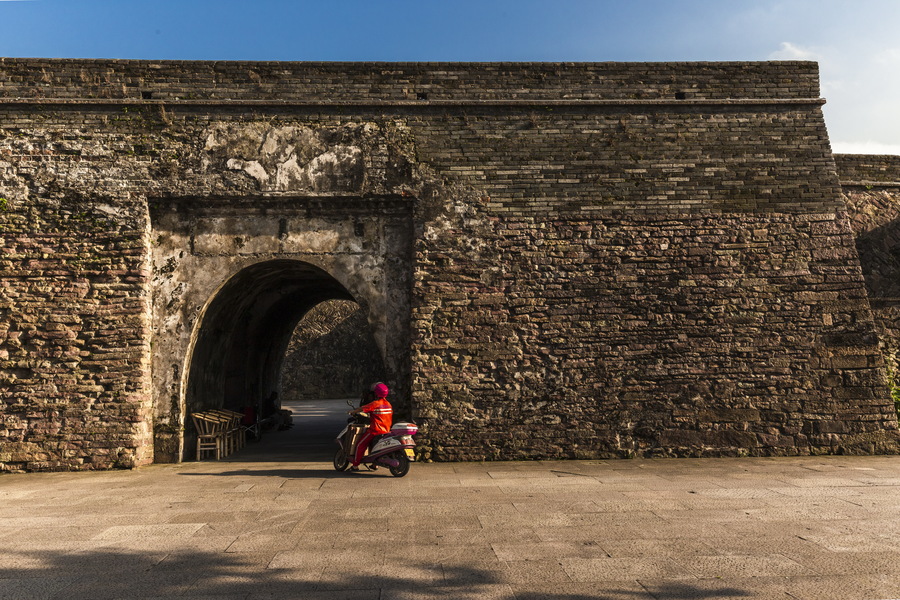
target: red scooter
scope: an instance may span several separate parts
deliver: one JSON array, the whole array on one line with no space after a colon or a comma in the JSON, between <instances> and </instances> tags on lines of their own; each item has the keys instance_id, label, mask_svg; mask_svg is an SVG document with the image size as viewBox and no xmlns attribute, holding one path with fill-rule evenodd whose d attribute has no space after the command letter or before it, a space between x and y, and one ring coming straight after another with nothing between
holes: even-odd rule
<instances>
[{"instance_id":1,"label":"red scooter","mask_svg":"<svg viewBox=\"0 0 900 600\"><path fill-rule=\"evenodd\" d=\"M396 477L404 477L409 471L411 462L415 460L413 436L417 434L418 428L415 423L399 422L392 425L390 433L380 436L370 447L360 464L371 470L375 470L379 466L387 467L392 475ZM344 471L349 468L356 450L356 446L367 425L360 416L352 421L340 432L335 440L339 447L335 454L333 461L334 468L338 471Z\"/></svg>"}]
</instances>

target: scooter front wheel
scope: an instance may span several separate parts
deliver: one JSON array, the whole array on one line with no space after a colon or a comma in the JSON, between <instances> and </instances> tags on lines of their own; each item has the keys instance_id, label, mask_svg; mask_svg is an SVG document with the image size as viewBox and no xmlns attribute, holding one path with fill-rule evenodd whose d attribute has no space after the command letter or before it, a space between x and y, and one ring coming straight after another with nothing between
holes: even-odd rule
<instances>
[{"instance_id":1,"label":"scooter front wheel","mask_svg":"<svg viewBox=\"0 0 900 600\"><path fill-rule=\"evenodd\" d=\"M334 468L338 471L345 471L350 465L349 458L343 448L338 448L334 456L333 460L333 464Z\"/></svg>"},{"instance_id":2,"label":"scooter front wheel","mask_svg":"<svg viewBox=\"0 0 900 600\"><path fill-rule=\"evenodd\" d=\"M389 467L391 474L396 477L403 477L409 472L410 466L410 461L405 452L401 451L399 452L395 452L389 456L398 462L397 467Z\"/></svg>"}]
</instances>

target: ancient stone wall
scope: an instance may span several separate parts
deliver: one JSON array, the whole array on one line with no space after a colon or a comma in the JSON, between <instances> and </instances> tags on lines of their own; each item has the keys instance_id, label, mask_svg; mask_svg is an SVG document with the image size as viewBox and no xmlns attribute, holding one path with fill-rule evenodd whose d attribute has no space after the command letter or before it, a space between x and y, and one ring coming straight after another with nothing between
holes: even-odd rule
<instances>
[{"instance_id":1,"label":"ancient stone wall","mask_svg":"<svg viewBox=\"0 0 900 600\"><path fill-rule=\"evenodd\" d=\"M897 429L851 229L818 100L818 72L815 63L390 64L1 60L0 72L0 216L4 248L0 292L0 468L12 470L129 466L184 456L190 411L213 405L235 406L269 390L293 326L318 301L351 299L363 307L398 403L421 421L423 456L437 460L685 455L753 455L893 451Z\"/></svg>"},{"instance_id":2,"label":"ancient stone wall","mask_svg":"<svg viewBox=\"0 0 900 600\"><path fill-rule=\"evenodd\" d=\"M784 454L892 450L897 419L887 399L873 322L857 267L852 233L838 191L821 115L814 103L802 108L789 104L686 106L669 104L535 115L494 115L493 119L454 124L446 138L430 134L419 147L419 156L478 182L480 194L455 208L459 218L432 221L418 247L417 305L414 310L416 390L423 412L441 426L428 432L436 457L470 458ZM501 129L495 136L479 130L479 126Z\"/></svg>"},{"instance_id":3,"label":"ancient stone wall","mask_svg":"<svg viewBox=\"0 0 900 600\"><path fill-rule=\"evenodd\" d=\"M0 97L38 101L42 99L151 100L183 101L226 100L272 103L307 101L319 104L339 102L359 103L411 101L507 101L532 100L545 104L560 101L583 100L618 101L672 99L817 98L819 93L818 71L813 63L719 62L663 63L456 63L300 62L73 60L0 58L4 79Z\"/></svg>"},{"instance_id":4,"label":"ancient stone wall","mask_svg":"<svg viewBox=\"0 0 900 600\"><path fill-rule=\"evenodd\" d=\"M43 191L45 154L26 141L7 139L0 160L0 171L12 172L8 159L16 160L15 173L30 180L37 187L26 196L3 190L0 196L2 230L0 264L0 359L2 373L0 409L0 464L34 469L130 467L152 459L152 431L148 417L150 406L149 326L147 242L141 206L102 197L85 197L77 193L63 200Z\"/></svg>"},{"instance_id":5,"label":"ancient stone wall","mask_svg":"<svg viewBox=\"0 0 900 600\"><path fill-rule=\"evenodd\" d=\"M457 284L444 269L444 286L432 283L434 305L416 311L428 336L418 363L428 365L435 376L417 383L432 392L434 415L443 425L433 436L442 454L470 455L472 448L458 449L458 440L469 439L461 430L477 431L483 457L534 456L594 456L723 454L728 455L797 453L799 449L824 449L845 439L844 433L881 432L896 417L884 407L881 372L864 291L854 270L841 265L852 255L852 235L830 215L656 215L612 214L599 218L557 217L540 225L503 222L488 241L504 271L487 283L463 267L454 268Z\"/></svg>"},{"instance_id":6,"label":"ancient stone wall","mask_svg":"<svg viewBox=\"0 0 900 600\"><path fill-rule=\"evenodd\" d=\"M850 216L868 295L873 311L883 353L888 363L895 388L900 388L900 298L900 156L846 155L834 155Z\"/></svg>"}]
</instances>

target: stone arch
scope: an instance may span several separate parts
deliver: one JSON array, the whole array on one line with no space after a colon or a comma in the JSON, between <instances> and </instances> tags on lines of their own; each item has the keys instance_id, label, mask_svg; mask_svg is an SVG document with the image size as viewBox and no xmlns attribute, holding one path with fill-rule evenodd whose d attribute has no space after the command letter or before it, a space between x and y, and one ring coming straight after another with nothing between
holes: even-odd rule
<instances>
[{"instance_id":1,"label":"stone arch","mask_svg":"<svg viewBox=\"0 0 900 600\"><path fill-rule=\"evenodd\" d=\"M152 382L154 454L155 462L179 462L191 447L189 411L215 406L239 407L243 401L273 387L285 347L297 322L312 306L329 299L353 299L365 314L364 320L379 351L387 380L409 411L410 300L412 264L410 203L407 199L309 198L264 196L251 202L209 197L200 202L190 198L159 199L151 203L152 327ZM211 362L204 372L190 373L198 360Z\"/></svg>"}]
</instances>

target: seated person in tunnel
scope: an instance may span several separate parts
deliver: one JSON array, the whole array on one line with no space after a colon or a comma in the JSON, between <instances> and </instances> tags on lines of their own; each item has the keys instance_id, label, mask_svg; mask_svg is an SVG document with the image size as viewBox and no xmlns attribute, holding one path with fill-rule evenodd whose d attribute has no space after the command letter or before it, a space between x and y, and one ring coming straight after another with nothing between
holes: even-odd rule
<instances>
[{"instance_id":1,"label":"seated person in tunnel","mask_svg":"<svg viewBox=\"0 0 900 600\"><path fill-rule=\"evenodd\" d=\"M369 445L376 437L390 432L392 421L392 408L387 398L389 391L385 384L378 382L371 388L375 399L355 410L350 411L350 415L364 414L370 417L370 423L357 444L354 459L351 465L351 470L359 470L359 464L362 460Z\"/></svg>"}]
</instances>

